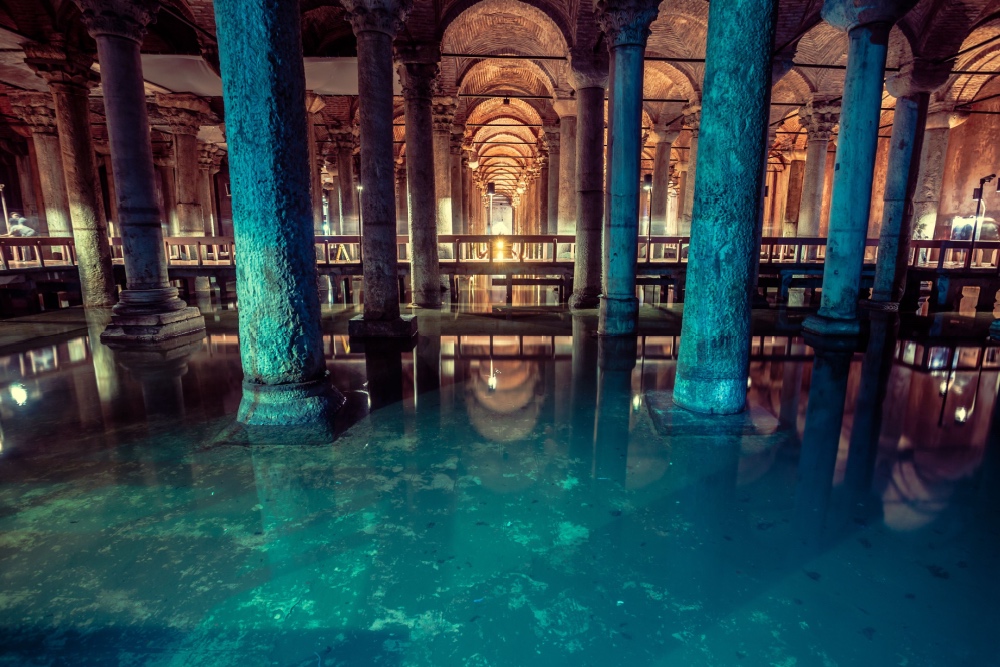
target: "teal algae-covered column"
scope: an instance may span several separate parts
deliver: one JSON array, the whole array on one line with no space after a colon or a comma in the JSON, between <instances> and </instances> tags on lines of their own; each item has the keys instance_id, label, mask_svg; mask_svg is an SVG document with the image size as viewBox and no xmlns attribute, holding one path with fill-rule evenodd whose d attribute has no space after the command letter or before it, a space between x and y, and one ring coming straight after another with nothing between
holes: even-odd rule
<instances>
[{"instance_id":1,"label":"teal algae-covered column","mask_svg":"<svg viewBox=\"0 0 1000 667\"><path fill-rule=\"evenodd\" d=\"M118 224L122 237L127 289L122 291L107 330L102 335L102 342L113 345L158 344L177 337L198 334L204 330L204 320L197 308L190 307L178 297L176 287L170 287L156 187L140 50L147 26L160 6L156 0L76 0L81 9L83 23L96 42L119 215Z\"/></svg>"},{"instance_id":2,"label":"teal algae-covered column","mask_svg":"<svg viewBox=\"0 0 1000 667\"><path fill-rule=\"evenodd\" d=\"M305 83L300 36L300 15L297 3L277 3L266 0L216 0L215 10L223 85L235 236L241 358L244 372L243 393L237 420L250 425L290 425L321 421L340 405L343 399L330 383L323 353L313 231L305 108Z\"/></svg>"},{"instance_id":3,"label":"teal algae-covered column","mask_svg":"<svg viewBox=\"0 0 1000 667\"><path fill-rule=\"evenodd\" d=\"M772 50L777 2L773 0L715 0L710 5L699 153L695 187L686 294L676 381L673 396L674 403L695 413L736 414L745 408L751 327L751 297L755 284L765 165ZM731 95L734 88L741 89L741 95Z\"/></svg>"},{"instance_id":4,"label":"teal algae-covered column","mask_svg":"<svg viewBox=\"0 0 1000 667\"><path fill-rule=\"evenodd\" d=\"M637 331L638 300L635 295L638 235L641 134L641 112L644 70L644 49L648 38L650 25L657 15L658 3L653 0L598 0L598 21L607 36L611 51L612 67L610 93L609 158L607 166L610 199L606 247L604 251L603 283L598 330L600 335L617 336L631 336Z\"/></svg>"},{"instance_id":5,"label":"teal algae-covered column","mask_svg":"<svg viewBox=\"0 0 1000 667\"><path fill-rule=\"evenodd\" d=\"M926 126L930 93L946 81L949 75L949 66L927 66L921 62L909 64L898 74L887 79L887 89L896 99L884 196L884 205L873 294L868 307L896 312L903 294L908 261L909 247L914 219L912 202L917 189L924 132Z\"/></svg>"},{"instance_id":6,"label":"teal algae-covered column","mask_svg":"<svg viewBox=\"0 0 1000 667\"><path fill-rule=\"evenodd\" d=\"M823 335L858 335L857 304L869 217L889 32L893 23L915 4L915 0L873 0L861 4L848 0L826 0L821 13L826 22L848 32L848 57L836 158L820 310L803 323L804 330Z\"/></svg>"},{"instance_id":7,"label":"teal algae-covered column","mask_svg":"<svg viewBox=\"0 0 1000 667\"><path fill-rule=\"evenodd\" d=\"M595 308L600 304L602 249L602 233L604 210L604 102L608 76L608 60L605 48L601 47L596 56L592 48L572 55L570 81L576 92L577 115L576 122L576 250L574 268L574 289L569 301L570 308L577 309Z\"/></svg>"},{"instance_id":8,"label":"teal algae-covered column","mask_svg":"<svg viewBox=\"0 0 1000 667\"><path fill-rule=\"evenodd\" d=\"M393 124L393 63L392 42L413 0L342 0L357 40L358 51L360 155L361 214L364 286L364 313L348 322L351 336L409 337L416 333L416 317L400 315L399 298L394 181ZM447 207L447 233L450 229L450 202Z\"/></svg>"},{"instance_id":9,"label":"teal algae-covered column","mask_svg":"<svg viewBox=\"0 0 1000 667\"><path fill-rule=\"evenodd\" d=\"M438 232L434 158L432 106L433 84L438 72L437 53L426 53L421 48L399 48L396 56L402 61L398 68L403 91L405 113L406 175L409 202L412 302L418 307L437 308L441 307L441 286L438 247Z\"/></svg>"}]
</instances>

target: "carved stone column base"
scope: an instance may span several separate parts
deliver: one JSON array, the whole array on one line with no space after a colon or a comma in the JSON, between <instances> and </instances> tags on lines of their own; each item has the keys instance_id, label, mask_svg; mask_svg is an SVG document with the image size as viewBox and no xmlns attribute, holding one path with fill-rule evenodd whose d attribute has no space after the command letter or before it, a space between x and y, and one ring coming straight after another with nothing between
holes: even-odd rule
<instances>
[{"instance_id":1,"label":"carved stone column base","mask_svg":"<svg viewBox=\"0 0 1000 667\"><path fill-rule=\"evenodd\" d=\"M349 320L349 337L354 338L408 338L418 334L417 317L413 315L401 315L399 319L382 321L378 320L365 320L362 314Z\"/></svg>"},{"instance_id":2,"label":"carved stone column base","mask_svg":"<svg viewBox=\"0 0 1000 667\"><path fill-rule=\"evenodd\" d=\"M120 312L117 307L112 315L110 324L101 335L101 342L111 347L137 345L153 345L196 334L203 334L205 327L205 321L198 308L185 306L181 309L157 313L142 313Z\"/></svg>"},{"instance_id":3,"label":"carved stone column base","mask_svg":"<svg viewBox=\"0 0 1000 667\"><path fill-rule=\"evenodd\" d=\"M820 314L816 314L806 318L803 323L802 327L803 331L817 336L826 337L840 337L849 338L858 336L860 333L860 324L857 318L847 319L836 319Z\"/></svg>"},{"instance_id":4,"label":"carved stone column base","mask_svg":"<svg viewBox=\"0 0 1000 667\"><path fill-rule=\"evenodd\" d=\"M243 424L262 426L283 426L305 424L324 420L330 417L343 406L345 400L341 393L333 386L328 373L320 379L308 382L271 385L259 384L243 381L243 395L238 411L237 420Z\"/></svg>"},{"instance_id":5,"label":"carved stone column base","mask_svg":"<svg viewBox=\"0 0 1000 667\"><path fill-rule=\"evenodd\" d=\"M600 298L599 294L592 294L584 292L579 292L575 290L568 299L568 305L571 310L581 310L598 308L600 304Z\"/></svg>"}]
</instances>

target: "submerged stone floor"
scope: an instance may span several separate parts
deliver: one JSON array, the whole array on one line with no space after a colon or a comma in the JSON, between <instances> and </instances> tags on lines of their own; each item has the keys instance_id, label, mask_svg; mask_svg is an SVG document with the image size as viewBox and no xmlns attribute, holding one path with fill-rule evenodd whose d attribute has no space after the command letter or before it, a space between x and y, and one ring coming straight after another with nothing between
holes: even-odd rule
<instances>
[{"instance_id":1,"label":"submerged stone floor","mask_svg":"<svg viewBox=\"0 0 1000 667\"><path fill-rule=\"evenodd\" d=\"M439 336L424 336L413 350L353 350L338 332L328 333L330 373L349 400L331 431L234 429L241 374L235 330L224 312L209 321L209 336L179 363L143 365L111 356L62 314L47 337L31 322L0 322L0 477L0 665L480 666L535 665L1000 666L997 641L1000 550L1000 409L994 409L1000 362L985 344L914 343L901 333L875 438L860 450L868 475L851 475L864 349L851 360L843 425L836 451L823 452L806 419L830 419L807 405L813 382L814 351L797 338L763 337L751 366L750 414L739 428L670 414L675 341L668 335L643 338L633 370L597 372L598 341L585 326L548 325L544 314L525 337L501 324L441 318ZM16 326L38 340L18 339Z\"/></svg>"}]
</instances>

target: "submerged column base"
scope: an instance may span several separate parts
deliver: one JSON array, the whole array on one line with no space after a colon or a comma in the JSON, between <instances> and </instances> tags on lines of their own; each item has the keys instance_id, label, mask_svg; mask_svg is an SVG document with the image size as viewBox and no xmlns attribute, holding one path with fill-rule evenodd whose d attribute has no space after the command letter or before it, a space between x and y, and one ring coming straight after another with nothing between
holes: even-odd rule
<instances>
[{"instance_id":1,"label":"submerged column base","mask_svg":"<svg viewBox=\"0 0 1000 667\"><path fill-rule=\"evenodd\" d=\"M581 310L599 308L601 300L600 294L574 290L568 300L568 305L571 310Z\"/></svg>"},{"instance_id":2,"label":"submerged column base","mask_svg":"<svg viewBox=\"0 0 1000 667\"><path fill-rule=\"evenodd\" d=\"M804 331L820 336L843 337L854 337L860 335L860 323L857 318L849 319L834 319L820 314L816 314L806 318L803 323L802 327Z\"/></svg>"},{"instance_id":3,"label":"submerged column base","mask_svg":"<svg viewBox=\"0 0 1000 667\"><path fill-rule=\"evenodd\" d=\"M600 298L600 307L598 333L605 336L615 336L634 335L637 330L637 325L639 302L636 297L610 297L603 294Z\"/></svg>"},{"instance_id":4,"label":"submerged column base","mask_svg":"<svg viewBox=\"0 0 1000 667\"><path fill-rule=\"evenodd\" d=\"M203 332L205 328L204 318L198 308L189 306L177 296L177 288L162 288L150 290L125 290L121 293L119 303L113 308L110 322L101 336L101 342L109 346L158 344L175 338Z\"/></svg>"},{"instance_id":5,"label":"submerged column base","mask_svg":"<svg viewBox=\"0 0 1000 667\"><path fill-rule=\"evenodd\" d=\"M324 420L333 415L345 402L343 395L331 384L329 372L321 378L310 382L269 385L243 381L243 393L236 421L249 425L268 425L277 426L300 425Z\"/></svg>"},{"instance_id":6,"label":"submerged column base","mask_svg":"<svg viewBox=\"0 0 1000 667\"><path fill-rule=\"evenodd\" d=\"M673 403L679 407L694 413L714 415L734 415L743 412L746 406L747 380L742 378L685 377L677 376L672 397Z\"/></svg>"},{"instance_id":7,"label":"submerged column base","mask_svg":"<svg viewBox=\"0 0 1000 667\"><path fill-rule=\"evenodd\" d=\"M352 318L348 323L349 337L368 338L409 338L417 334L417 317L413 315L401 315L399 319L391 320L366 320L362 314Z\"/></svg>"}]
</instances>

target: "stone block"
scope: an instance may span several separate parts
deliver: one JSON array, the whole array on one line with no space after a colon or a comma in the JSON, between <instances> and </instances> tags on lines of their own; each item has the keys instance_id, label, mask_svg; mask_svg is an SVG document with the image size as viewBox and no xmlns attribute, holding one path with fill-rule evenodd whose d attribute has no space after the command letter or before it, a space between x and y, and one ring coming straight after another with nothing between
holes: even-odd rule
<instances>
[{"instance_id":1,"label":"stone block","mask_svg":"<svg viewBox=\"0 0 1000 667\"><path fill-rule=\"evenodd\" d=\"M198 308L188 307L163 313L149 314L113 313L108 327L101 335L101 342L110 347L136 345L160 344L175 338L187 336L204 332L205 326L204 318Z\"/></svg>"}]
</instances>

